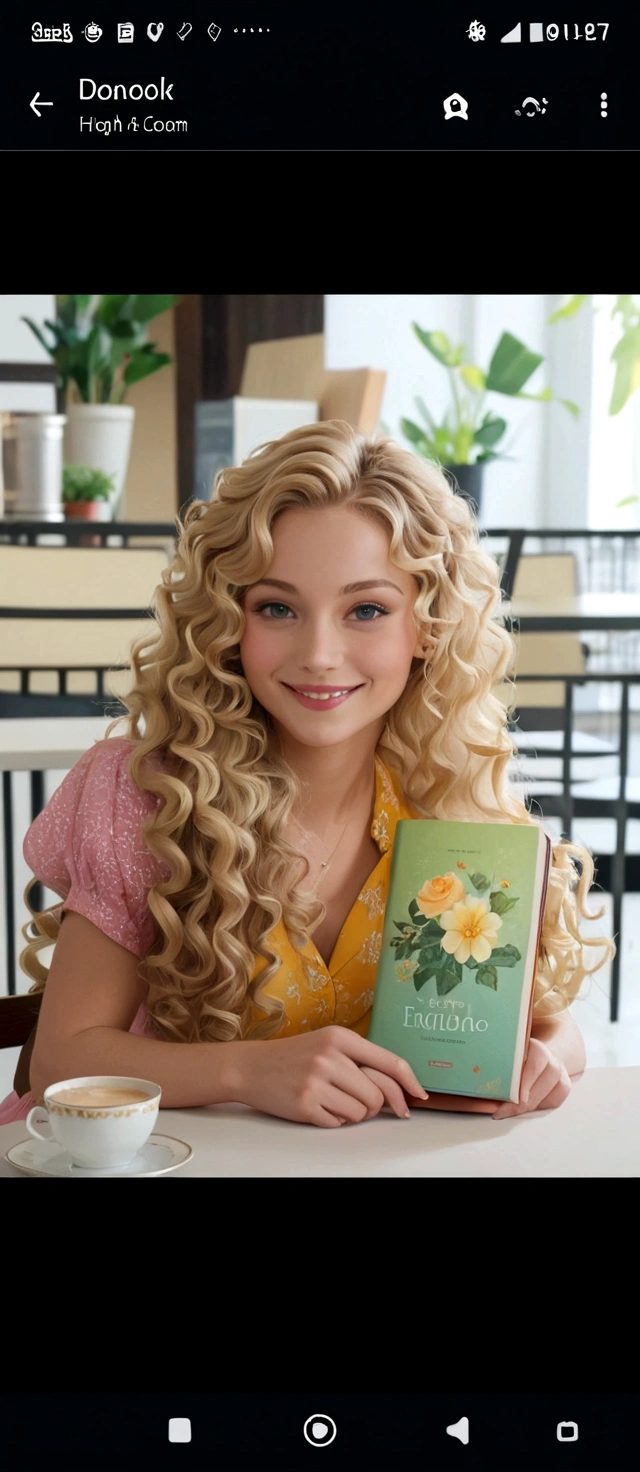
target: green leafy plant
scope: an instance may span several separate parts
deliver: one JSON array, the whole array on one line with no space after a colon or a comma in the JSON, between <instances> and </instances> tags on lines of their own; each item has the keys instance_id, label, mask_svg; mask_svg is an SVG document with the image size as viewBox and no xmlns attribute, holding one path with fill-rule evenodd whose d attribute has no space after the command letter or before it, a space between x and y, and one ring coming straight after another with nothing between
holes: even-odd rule
<instances>
[{"instance_id":1,"label":"green leafy plant","mask_svg":"<svg viewBox=\"0 0 640 1472\"><path fill-rule=\"evenodd\" d=\"M613 388L608 412L610 416L620 413L633 393L640 387L640 296L618 295L611 312L611 320L620 317L622 328L622 333L612 352L610 361L614 361L616 366ZM593 301L593 295L569 295L548 320L550 324L573 317L582 307L584 303ZM640 497L633 495L624 498L614 505L617 509L638 501ZM594 306L593 310L597 312L599 308Z\"/></svg>"},{"instance_id":2,"label":"green leafy plant","mask_svg":"<svg viewBox=\"0 0 640 1472\"><path fill-rule=\"evenodd\" d=\"M56 319L45 321L41 328L28 317L22 317L56 364L58 389L67 397L69 383L74 382L83 403L118 404L124 401L127 391L132 385L171 362L170 355L157 351L156 344L147 340L147 323L177 303L179 297L171 295L151 295L107 296L72 295L57 297Z\"/></svg>"},{"instance_id":3,"label":"green leafy plant","mask_svg":"<svg viewBox=\"0 0 640 1472\"><path fill-rule=\"evenodd\" d=\"M81 465L72 465L63 467L63 481L62 498L63 502L93 501L98 499L109 500L111 494L114 489L114 476L108 476L100 470L92 467Z\"/></svg>"},{"instance_id":4,"label":"green leafy plant","mask_svg":"<svg viewBox=\"0 0 640 1472\"><path fill-rule=\"evenodd\" d=\"M523 386L544 360L543 356L533 352L510 333L504 332L500 338L486 370L466 361L464 345L454 346L443 332L425 331L414 322L412 326L419 341L448 372L451 386L452 405L438 425L420 396L415 401L423 421L422 426L404 417L400 422L402 433L424 458L445 465L473 464L500 458L511 458L496 448L507 429L507 422L491 410L485 410L486 395L490 392L514 398L547 401L554 397L549 387L536 394L522 392ZM578 406L562 398L561 402L576 418L579 414Z\"/></svg>"},{"instance_id":5,"label":"green leafy plant","mask_svg":"<svg viewBox=\"0 0 640 1472\"><path fill-rule=\"evenodd\" d=\"M612 351L611 359L617 365L609 410L610 416L620 412L630 397L640 386L640 296L623 295L617 297L611 312L611 321L619 315L622 326L622 335ZM565 298L564 302L548 319L549 324L574 316L586 302L593 302L593 296L575 295ZM594 311L600 310L594 306Z\"/></svg>"}]
</instances>

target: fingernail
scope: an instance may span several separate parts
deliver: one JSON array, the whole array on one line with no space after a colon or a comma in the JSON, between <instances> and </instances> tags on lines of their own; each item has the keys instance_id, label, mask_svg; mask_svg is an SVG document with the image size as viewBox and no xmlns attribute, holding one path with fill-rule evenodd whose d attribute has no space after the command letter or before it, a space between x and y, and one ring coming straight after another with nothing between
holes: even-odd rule
<instances>
[{"instance_id":1,"label":"fingernail","mask_svg":"<svg viewBox=\"0 0 640 1472\"><path fill-rule=\"evenodd\" d=\"M407 1118L411 1118L411 1115L409 1110L407 1109L404 1114L404 1117Z\"/></svg>"},{"instance_id":2,"label":"fingernail","mask_svg":"<svg viewBox=\"0 0 640 1472\"><path fill-rule=\"evenodd\" d=\"M420 1086L419 1087L419 1092L420 1096L424 1099L428 1099L429 1096L427 1092Z\"/></svg>"}]
</instances>

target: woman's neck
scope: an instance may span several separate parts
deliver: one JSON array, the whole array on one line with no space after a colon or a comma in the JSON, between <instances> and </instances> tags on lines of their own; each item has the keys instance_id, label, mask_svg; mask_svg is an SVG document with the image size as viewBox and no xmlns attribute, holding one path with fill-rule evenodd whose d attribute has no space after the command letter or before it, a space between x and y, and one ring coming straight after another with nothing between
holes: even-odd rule
<instances>
[{"instance_id":1,"label":"woman's neck","mask_svg":"<svg viewBox=\"0 0 640 1472\"><path fill-rule=\"evenodd\" d=\"M302 797L294 809L296 820L321 838L324 833L332 833L350 821L362 821L374 811L375 793L375 747L369 743L369 749L348 754L339 746L322 750L305 748L286 756L302 785Z\"/></svg>"}]
</instances>

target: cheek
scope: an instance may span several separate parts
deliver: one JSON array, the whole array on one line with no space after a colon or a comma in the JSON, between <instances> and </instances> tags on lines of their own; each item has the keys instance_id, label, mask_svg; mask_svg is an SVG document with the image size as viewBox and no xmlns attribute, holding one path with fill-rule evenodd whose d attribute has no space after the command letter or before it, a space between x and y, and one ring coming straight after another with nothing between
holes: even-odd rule
<instances>
[{"instance_id":1,"label":"cheek","mask_svg":"<svg viewBox=\"0 0 640 1472\"><path fill-rule=\"evenodd\" d=\"M251 621L247 626L240 642L240 654L246 673L254 673L259 678L261 672L264 673L277 663L279 656L276 640L265 625Z\"/></svg>"},{"instance_id":2,"label":"cheek","mask_svg":"<svg viewBox=\"0 0 640 1472\"><path fill-rule=\"evenodd\" d=\"M396 679L410 667L414 649L415 633L396 629L381 630L374 643L372 639L367 662L372 671L378 670L380 674Z\"/></svg>"}]
</instances>

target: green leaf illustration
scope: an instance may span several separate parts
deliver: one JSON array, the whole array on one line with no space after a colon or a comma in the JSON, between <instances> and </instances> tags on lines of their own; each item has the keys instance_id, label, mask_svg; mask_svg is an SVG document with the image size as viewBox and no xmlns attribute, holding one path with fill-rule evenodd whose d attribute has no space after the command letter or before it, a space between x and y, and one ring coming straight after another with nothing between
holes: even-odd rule
<instances>
[{"instance_id":1,"label":"green leaf illustration","mask_svg":"<svg viewBox=\"0 0 640 1472\"><path fill-rule=\"evenodd\" d=\"M491 880L479 871L470 876L471 883L478 892L486 891L490 886Z\"/></svg>"},{"instance_id":2,"label":"green leaf illustration","mask_svg":"<svg viewBox=\"0 0 640 1472\"><path fill-rule=\"evenodd\" d=\"M476 977L476 983L485 985L497 990L498 981L496 968L492 965L488 964L483 964L478 970Z\"/></svg>"},{"instance_id":3,"label":"green leaf illustration","mask_svg":"<svg viewBox=\"0 0 640 1472\"><path fill-rule=\"evenodd\" d=\"M404 959L409 957L411 953L411 944L410 939L406 941L402 942L396 947L395 954L396 960Z\"/></svg>"},{"instance_id":4,"label":"green leaf illustration","mask_svg":"<svg viewBox=\"0 0 640 1472\"><path fill-rule=\"evenodd\" d=\"M414 974L414 984L416 992L419 992L435 973L433 968L428 967L423 969L418 969Z\"/></svg>"},{"instance_id":5,"label":"green leaf illustration","mask_svg":"<svg viewBox=\"0 0 640 1472\"><path fill-rule=\"evenodd\" d=\"M445 995L449 992L462 981L462 967L459 963L450 960L450 964L436 972L436 984L437 994L441 996Z\"/></svg>"},{"instance_id":6,"label":"green leaf illustration","mask_svg":"<svg viewBox=\"0 0 640 1472\"><path fill-rule=\"evenodd\" d=\"M489 964L493 966L506 966L513 967L521 958L521 954L515 946L510 944L504 947L499 947L492 950ZM471 955L465 964L465 966L472 971L487 963L478 962Z\"/></svg>"},{"instance_id":7,"label":"green leaf illustration","mask_svg":"<svg viewBox=\"0 0 640 1472\"><path fill-rule=\"evenodd\" d=\"M490 898L490 907L493 912L502 915L511 909L518 901L519 897L508 897L503 890L492 891Z\"/></svg>"},{"instance_id":8,"label":"green leaf illustration","mask_svg":"<svg viewBox=\"0 0 640 1472\"><path fill-rule=\"evenodd\" d=\"M499 947L493 950L491 954L491 964L494 966L503 966L512 967L518 963L521 959L521 952L514 946L510 944L504 947Z\"/></svg>"},{"instance_id":9,"label":"green leaf illustration","mask_svg":"<svg viewBox=\"0 0 640 1472\"><path fill-rule=\"evenodd\" d=\"M444 928L437 919L427 919L426 924L421 933L423 937L426 936L440 939L446 933Z\"/></svg>"},{"instance_id":10,"label":"green leaf illustration","mask_svg":"<svg viewBox=\"0 0 640 1472\"><path fill-rule=\"evenodd\" d=\"M420 968L428 965L433 969L437 969L449 962L449 955L444 951L438 942L427 947L420 947L417 953Z\"/></svg>"}]
</instances>

